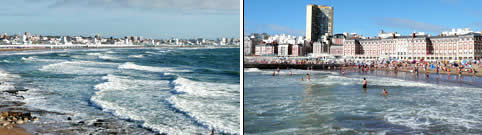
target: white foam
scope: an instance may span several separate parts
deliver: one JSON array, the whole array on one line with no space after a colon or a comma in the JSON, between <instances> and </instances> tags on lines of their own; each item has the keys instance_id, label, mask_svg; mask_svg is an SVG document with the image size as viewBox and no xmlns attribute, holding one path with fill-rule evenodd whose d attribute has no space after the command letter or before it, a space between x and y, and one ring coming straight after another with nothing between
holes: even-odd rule
<instances>
[{"instance_id":1,"label":"white foam","mask_svg":"<svg viewBox=\"0 0 482 135\"><path fill-rule=\"evenodd\" d=\"M141 55L130 55L127 57L132 58L143 58L145 56Z\"/></svg>"},{"instance_id":2,"label":"white foam","mask_svg":"<svg viewBox=\"0 0 482 135\"><path fill-rule=\"evenodd\" d=\"M257 68L246 68L245 67L244 72L265 72Z\"/></svg>"},{"instance_id":3,"label":"white foam","mask_svg":"<svg viewBox=\"0 0 482 135\"><path fill-rule=\"evenodd\" d=\"M174 84L176 84L175 88L176 90L188 93L191 95L202 96L222 96L227 95L231 92L239 91L239 85L221 83L217 83L201 82L194 81L180 77L178 77L174 82Z\"/></svg>"},{"instance_id":4,"label":"white foam","mask_svg":"<svg viewBox=\"0 0 482 135\"><path fill-rule=\"evenodd\" d=\"M174 81L176 90L184 92L186 93L177 95L169 97L168 101L170 102L177 108L185 112L192 117L201 123L217 130L234 134L239 134L239 109L240 109L238 104L231 104L234 102L239 101L239 85L219 83L199 82L179 77Z\"/></svg>"},{"instance_id":5,"label":"white foam","mask_svg":"<svg viewBox=\"0 0 482 135\"><path fill-rule=\"evenodd\" d=\"M130 119L144 122L143 126L150 128L161 133L176 134L191 134L207 132L206 130L194 125L186 118L181 114L168 110L167 106L163 106L152 102L159 100L160 96L167 96L170 91L160 91L160 89L169 89L169 81L151 80L139 80L124 76L118 76L109 74L109 75L102 77L108 81L95 86L95 89L100 90L95 93L95 95L90 99L96 104L102 107L104 111L111 112L115 115L125 119Z\"/></svg>"},{"instance_id":6,"label":"white foam","mask_svg":"<svg viewBox=\"0 0 482 135\"><path fill-rule=\"evenodd\" d=\"M101 53L87 53L87 55L98 56L104 55Z\"/></svg>"},{"instance_id":7,"label":"white foam","mask_svg":"<svg viewBox=\"0 0 482 135\"><path fill-rule=\"evenodd\" d=\"M109 68L102 68L96 67L100 65L107 66L114 66L118 64L114 63L101 62L85 61L66 61L64 62L56 63L47 65L42 67L40 71L56 73L69 74L106 74L114 72L116 70Z\"/></svg>"},{"instance_id":8,"label":"white foam","mask_svg":"<svg viewBox=\"0 0 482 135\"><path fill-rule=\"evenodd\" d=\"M41 59L37 57L39 56L30 56L28 57L22 57L21 59L24 61L32 61L47 62L58 62L63 61L65 60L50 59Z\"/></svg>"},{"instance_id":9,"label":"white foam","mask_svg":"<svg viewBox=\"0 0 482 135\"><path fill-rule=\"evenodd\" d=\"M11 63L11 61L7 60L2 60L2 62L7 63Z\"/></svg>"},{"instance_id":10,"label":"white foam","mask_svg":"<svg viewBox=\"0 0 482 135\"><path fill-rule=\"evenodd\" d=\"M159 67L145 66L137 65L133 63L129 62L127 62L119 66L119 69L129 69L145 71L154 72L193 72L190 70L183 70L171 68L165 67Z\"/></svg>"},{"instance_id":11,"label":"white foam","mask_svg":"<svg viewBox=\"0 0 482 135\"><path fill-rule=\"evenodd\" d=\"M19 75L11 74L8 72L1 69L0 70L0 91L9 90L15 90L14 84L10 82L7 82L13 80L17 78L21 78L20 77Z\"/></svg>"},{"instance_id":12,"label":"white foam","mask_svg":"<svg viewBox=\"0 0 482 135\"><path fill-rule=\"evenodd\" d=\"M101 78L109 81L95 86L96 89L105 91L108 90L125 90L142 88L155 89L166 89L170 88L168 86L169 82L167 81L153 80L141 80L131 79L127 77L120 76L116 76L111 74L108 74L108 75ZM166 86L164 87L157 87L159 86ZM149 86L153 86L154 87L149 87Z\"/></svg>"},{"instance_id":13,"label":"white foam","mask_svg":"<svg viewBox=\"0 0 482 135\"><path fill-rule=\"evenodd\" d=\"M101 55L97 57L99 57L99 58L107 60L117 60L120 58L110 55Z\"/></svg>"}]
</instances>

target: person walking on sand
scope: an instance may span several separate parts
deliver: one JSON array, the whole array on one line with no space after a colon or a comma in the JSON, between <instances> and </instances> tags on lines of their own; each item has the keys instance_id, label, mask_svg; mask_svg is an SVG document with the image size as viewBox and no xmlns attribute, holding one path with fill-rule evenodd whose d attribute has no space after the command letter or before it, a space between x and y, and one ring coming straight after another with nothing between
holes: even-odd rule
<instances>
[{"instance_id":1,"label":"person walking on sand","mask_svg":"<svg viewBox=\"0 0 482 135\"><path fill-rule=\"evenodd\" d=\"M388 95L388 93L384 87L383 91L383 95L386 96Z\"/></svg>"},{"instance_id":2,"label":"person walking on sand","mask_svg":"<svg viewBox=\"0 0 482 135\"><path fill-rule=\"evenodd\" d=\"M366 78L364 78L363 83L363 88L367 88L367 82Z\"/></svg>"}]
</instances>

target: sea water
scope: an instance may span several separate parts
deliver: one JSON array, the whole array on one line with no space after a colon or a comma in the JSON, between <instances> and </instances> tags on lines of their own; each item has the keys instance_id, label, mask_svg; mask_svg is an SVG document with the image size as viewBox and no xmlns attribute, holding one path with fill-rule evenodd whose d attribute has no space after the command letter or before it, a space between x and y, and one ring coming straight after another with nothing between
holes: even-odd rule
<instances>
[{"instance_id":1,"label":"sea water","mask_svg":"<svg viewBox=\"0 0 482 135\"><path fill-rule=\"evenodd\" d=\"M239 134L240 105L239 98L240 94L239 53L239 48L225 49L177 49L155 48L139 48L135 49L93 49L51 50L12 52L1 52L0 57L0 81L4 82L0 87L0 91L22 87L29 90L13 95L7 95L3 92L0 100L16 100L27 103L22 106L28 110L35 110L31 113L40 118L40 122L24 125L27 130L34 133L59 134L103 134L114 132L125 134L210 134L213 129L216 133L233 134ZM109 123L105 125L94 124L99 121ZM69 116L73 120L67 120Z\"/></svg>"},{"instance_id":2,"label":"sea water","mask_svg":"<svg viewBox=\"0 0 482 135\"><path fill-rule=\"evenodd\" d=\"M455 76L437 75L431 74L428 79L424 74L420 74L401 72L397 73L381 71L368 73L348 72L344 75L337 71L315 71L282 69L280 73L272 77L273 70L262 70L254 68L246 68L244 76L244 134L251 134L478 134L482 133L482 111L481 107L482 79L469 76L459 78ZM363 78L367 78L368 86L367 90L362 88ZM388 96L383 96L382 89L388 90ZM310 74L311 81L307 81L306 74ZM303 76L304 81L300 81Z\"/></svg>"}]
</instances>

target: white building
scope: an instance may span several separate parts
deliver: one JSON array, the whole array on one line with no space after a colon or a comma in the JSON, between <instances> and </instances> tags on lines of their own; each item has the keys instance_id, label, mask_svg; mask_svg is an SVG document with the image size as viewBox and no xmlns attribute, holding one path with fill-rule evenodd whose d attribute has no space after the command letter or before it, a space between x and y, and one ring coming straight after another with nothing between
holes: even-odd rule
<instances>
[{"instance_id":1,"label":"white building","mask_svg":"<svg viewBox=\"0 0 482 135\"><path fill-rule=\"evenodd\" d=\"M466 28L460 29L461 28L455 29L454 27L451 31L446 31L441 33L443 34L441 35L448 36L463 35L471 33L476 33L478 32L473 32L470 28Z\"/></svg>"}]
</instances>

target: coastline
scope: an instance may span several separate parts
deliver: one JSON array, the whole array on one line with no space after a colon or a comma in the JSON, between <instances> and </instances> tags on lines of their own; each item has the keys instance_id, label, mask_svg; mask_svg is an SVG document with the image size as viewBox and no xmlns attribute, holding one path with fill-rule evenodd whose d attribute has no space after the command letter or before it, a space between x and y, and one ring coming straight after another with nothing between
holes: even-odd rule
<instances>
[{"instance_id":1,"label":"coastline","mask_svg":"<svg viewBox=\"0 0 482 135\"><path fill-rule=\"evenodd\" d=\"M0 127L0 134L3 135L32 135L26 131L25 130L25 129L18 127L7 129L9 128L4 128Z\"/></svg>"},{"instance_id":2,"label":"coastline","mask_svg":"<svg viewBox=\"0 0 482 135\"><path fill-rule=\"evenodd\" d=\"M324 70L341 72L342 69L349 70L357 70L356 66L339 66L339 64L335 64L337 68L329 68L331 69L325 68L328 66L333 64L243 64L244 68L248 68L269 69L276 69L277 66L281 69L288 69L286 68L293 69L302 69L306 70L307 68L305 67L312 67L312 69L317 70ZM432 74L436 74L436 70L429 69L427 70L419 70L419 74L423 74L427 73ZM370 71L389 71L394 72L396 71L392 70L384 68L371 68ZM411 71L407 69L402 68L398 70L397 71L398 72L411 72ZM473 76L473 73L462 72L463 77L464 76ZM458 75L455 69L451 69L450 75ZM446 75L449 73L440 69L439 74L442 74ZM475 76L480 77L482 77L482 72L476 72ZM478 68L478 70L476 71L480 71L482 68Z\"/></svg>"},{"instance_id":3,"label":"coastline","mask_svg":"<svg viewBox=\"0 0 482 135\"><path fill-rule=\"evenodd\" d=\"M239 46L228 46L224 47L212 46L147 46L139 45L121 46L122 45L117 46L109 45L89 46L64 46L60 46L58 47L54 46L54 48L49 48L33 45L29 45L28 47L20 48L0 48L0 52L9 51L22 51L41 50L47 50L70 49L93 49L112 48L239 48ZM0 47L2 46L1 44Z\"/></svg>"}]
</instances>

